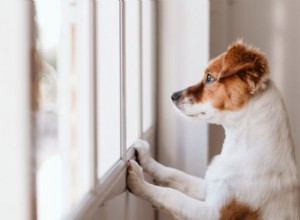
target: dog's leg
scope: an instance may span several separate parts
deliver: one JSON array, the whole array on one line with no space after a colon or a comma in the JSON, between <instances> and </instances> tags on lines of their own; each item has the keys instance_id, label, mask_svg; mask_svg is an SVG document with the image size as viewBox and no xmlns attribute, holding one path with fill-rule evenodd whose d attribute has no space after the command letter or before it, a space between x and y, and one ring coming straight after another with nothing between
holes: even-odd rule
<instances>
[{"instance_id":1,"label":"dog's leg","mask_svg":"<svg viewBox=\"0 0 300 220\"><path fill-rule=\"evenodd\" d=\"M170 187L178 190L192 197L197 199L204 200L206 195L206 185L204 180L187 174L181 171L171 168L165 166L159 163L152 158L150 152L149 144L145 141L139 140L133 145L136 150L137 154L137 160L139 164L143 167L144 171L150 174L153 178L155 183L159 185L164 186Z\"/></svg>"},{"instance_id":2,"label":"dog's leg","mask_svg":"<svg viewBox=\"0 0 300 220\"><path fill-rule=\"evenodd\" d=\"M132 160L128 162L128 168L127 185L130 191L134 194L152 203L153 206L172 215L174 217L178 219L195 220L213 220L218 219L218 213L209 205L204 202L197 200L186 195L180 192L170 188L163 187L157 186L150 184L145 181L143 176L142 169L135 161Z\"/></svg>"}]
</instances>

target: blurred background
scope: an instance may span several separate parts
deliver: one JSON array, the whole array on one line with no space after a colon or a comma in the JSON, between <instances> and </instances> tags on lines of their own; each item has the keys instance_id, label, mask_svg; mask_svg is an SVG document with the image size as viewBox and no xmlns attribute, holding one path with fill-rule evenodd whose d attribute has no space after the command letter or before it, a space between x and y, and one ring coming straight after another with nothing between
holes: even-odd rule
<instances>
[{"instance_id":1,"label":"blurred background","mask_svg":"<svg viewBox=\"0 0 300 220\"><path fill-rule=\"evenodd\" d=\"M136 139L143 138L150 142L153 156L165 165L174 167L196 176L203 177L211 158L220 152L224 138L223 127L183 118L174 110L170 97L172 93L199 82L209 60L225 51L228 45L241 38L246 42L263 50L269 59L270 75L281 91L288 109L296 151L297 163L300 171L300 103L298 85L300 81L299 53L300 25L300 2L296 0L215 0L101 0L97 1L81 0L41 0L21 2L13 0L0 7L1 20L0 51L0 100L7 100L7 93L11 99L0 110L0 133L4 148L0 149L1 194L0 207L4 219L25 219L54 220L58 219L145 220L172 220L169 216L152 209L151 205L126 192L124 162L132 157L130 147ZM17 213L11 211L19 207L23 210Z\"/></svg>"}]
</instances>

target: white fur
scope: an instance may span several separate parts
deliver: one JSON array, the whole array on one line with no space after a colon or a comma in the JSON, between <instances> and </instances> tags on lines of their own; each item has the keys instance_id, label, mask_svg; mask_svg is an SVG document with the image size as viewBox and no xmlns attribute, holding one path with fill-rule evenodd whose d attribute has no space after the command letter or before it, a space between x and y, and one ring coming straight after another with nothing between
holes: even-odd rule
<instances>
[{"instance_id":1,"label":"white fur","mask_svg":"<svg viewBox=\"0 0 300 220\"><path fill-rule=\"evenodd\" d=\"M148 144L140 140L135 146L139 156L138 158L145 171L152 175L154 179L160 186L149 184L144 180L142 171L134 160L129 162L128 177L128 187L135 194L149 201L155 206L169 213L179 219L191 219L214 220L220 219L220 208L234 196L241 203L247 204L254 209L259 209L264 220L300 220L300 190L296 167L294 149L286 110L279 91L271 81L263 93L253 97L245 107L239 111L221 112L214 109L207 103L203 106L197 106L194 110L192 106L179 108L194 117L204 119L224 126L226 135L221 154L215 157L208 169L204 179L193 177L174 169L163 166L151 158ZM205 117L199 113L205 110Z\"/></svg>"}]
</instances>

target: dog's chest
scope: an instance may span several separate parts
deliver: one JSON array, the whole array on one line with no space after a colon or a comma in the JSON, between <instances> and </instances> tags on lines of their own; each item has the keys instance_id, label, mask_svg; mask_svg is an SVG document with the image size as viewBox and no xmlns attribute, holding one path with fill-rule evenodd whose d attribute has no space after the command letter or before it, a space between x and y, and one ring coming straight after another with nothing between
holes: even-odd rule
<instances>
[{"instance_id":1,"label":"dog's chest","mask_svg":"<svg viewBox=\"0 0 300 220\"><path fill-rule=\"evenodd\" d=\"M239 176L243 174L243 173L240 166L239 165L239 161L232 160L222 157L219 155L214 158L207 170L206 174L205 179L210 182L227 181L231 181Z\"/></svg>"},{"instance_id":2,"label":"dog's chest","mask_svg":"<svg viewBox=\"0 0 300 220\"><path fill-rule=\"evenodd\" d=\"M220 156L216 156L213 161L209 167L206 173L205 179L207 183L207 200L218 200L222 203L231 197L248 197L249 193L249 190L253 187L251 181L248 180L250 179L249 175L252 171L251 172L252 167L251 167L246 164L243 166L241 166L241 160L235 160L233 159L227 160L227 158L223 158Z\"/></svg>"}]
</instances>

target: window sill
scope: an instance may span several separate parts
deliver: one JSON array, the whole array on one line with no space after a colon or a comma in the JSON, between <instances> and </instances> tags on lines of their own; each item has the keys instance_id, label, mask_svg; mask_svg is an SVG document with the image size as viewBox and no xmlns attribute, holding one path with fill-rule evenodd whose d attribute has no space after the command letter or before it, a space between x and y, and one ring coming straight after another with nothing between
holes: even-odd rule
<instances>
[{"instance_id":1,"label":"window sill","mask_svg":"<svg viewBox=\"0 0 300 220\"><path fill-rule=\"evenodd\" d=\"M95 189L89 192L82 200L71 215L65 219L74 219L83 220L90 219L93 214L100 206L104 204L104 202L126 191L126 168L127 170L126 161L121 160L115 164L101 179L98 183ZM135 159L134 148L129 148L126 155L128 160Z\"/></svg>"},{"instance_id":2,"label":"window sill","mask_svg":"<svg viewBox=\"0 0 300 220\"><path fill-rule=\"evenodd\" d=\"M115 197L126 191L126 172L127 166L126 161L120 160L104 175L98 183L94 190L91 190L81 201L73 211L66 219L87 220L92 218L92 217L99 207L101 207L106 201ZM152 126L145 134L144 140L150 141L154 136L154 130ZM135 159L135 154L134 150L131 146L128 150L127 148L126 156L127 160Z\"/></svg>"}]
</instances>

